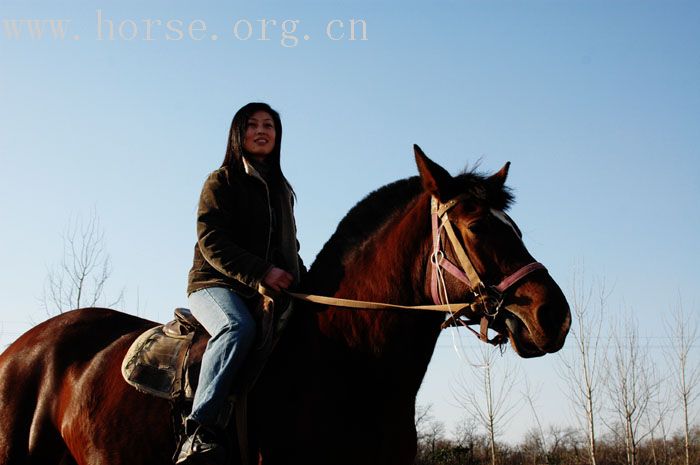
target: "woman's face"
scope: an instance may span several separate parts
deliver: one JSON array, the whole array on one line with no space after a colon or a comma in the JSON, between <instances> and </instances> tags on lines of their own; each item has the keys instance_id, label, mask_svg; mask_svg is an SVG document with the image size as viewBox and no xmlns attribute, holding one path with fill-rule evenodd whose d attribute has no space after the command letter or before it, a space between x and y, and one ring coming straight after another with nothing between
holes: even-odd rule
<instances>
[{"instance_id":1,"label":"woman's face","mask_svg":"<svg viewBox=\"0 0 700 465\"><path fill-rule=\"evenodd\" d=\"M274 150L276 138L276 130L274 122L270 114L264 111L258 111L249 118L246 124L243 146L244 150L260 160L262 160Z\"/></svg>"}]
</instances>

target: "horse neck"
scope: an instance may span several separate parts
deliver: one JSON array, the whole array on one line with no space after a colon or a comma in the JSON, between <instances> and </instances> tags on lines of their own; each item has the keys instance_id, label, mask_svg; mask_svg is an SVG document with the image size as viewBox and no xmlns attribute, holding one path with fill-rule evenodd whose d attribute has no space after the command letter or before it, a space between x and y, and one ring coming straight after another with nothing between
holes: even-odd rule
<instances>
[{"instance_id":1,"label":"horse neck","mask_svg":"<svg viewBox=\"0 0 700 465\"><path fill-rule=\"evenodd\" d=\"M407 305L425 304L427 297L425 289L427 255L430 245L430 228L429 201L426 195L422 195L405 207L404 212L393 216L374 234L362 244L344 261L344 275L334 296L344 298ZM362 311L339 308L332 308L318 314L318 325L322 338L327 340L339 352L343 352L353 359L360 355L381 367L388 376L397 376L393 367L400 366L403 371L399 377L404 385L412 386L412 390L417 391L430 359L440 332L440 324L444 317L439 313L404 310L370 310Z\"/></svg>"}]
</instances>

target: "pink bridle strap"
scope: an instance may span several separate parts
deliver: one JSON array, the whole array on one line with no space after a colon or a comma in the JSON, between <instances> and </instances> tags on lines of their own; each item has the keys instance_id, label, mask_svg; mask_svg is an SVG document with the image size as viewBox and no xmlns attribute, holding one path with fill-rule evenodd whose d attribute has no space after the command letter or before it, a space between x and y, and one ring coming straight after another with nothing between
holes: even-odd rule
<instances>
[{"instance_id":1,"label":"pink bridle strap","mask_svg":"<svg viewBox=\"0 0 700 465\"><path fill-rule=\"evenodd\" d=\"M502 294L508 289L516 283L532 272L539 270L546 270L546 267L542 264L538 262L534 262L520 268L520 269L506 277L493 289L497 290L497 291Z\"/></svg>"},{"instance_id":2,"label":"pink bridle strap","mask_svg":"<svg viewBox=\"0 0 700 465\"><path fill-rule=\"evenodd\" d=\"M438 267L442 267L446 271L454 277L464 283L471 288L474 284L470 280L466 273L444 256L440 246L439 219L439 214L437 208L433 208L432 217L432 237L433 235L431 261L433 269L430 273L431 277L431 294L433 301L436 305L440 305L442 301L439 294L438 277Z\"/></svg>"},{"instance_id":3,"label":"pink bridle strap","mask_svg":"<svg viewBox=\"0 0 700 465\"><path fill-rule=\"evenodd\" d=\"M431 294L433 301L436 305L440 305L442 300L439 294L438 268L442 268L448 273L471 288L473 288L481 282L474 269L472 273L476 282L472 282L467 273L445 257L441 247L440 220L456 203L456 199L444 204L440 204L434 197L431 201L432 243L432 251L430 260L433 268L431 272ZM456 248L459 244L453 244ZM467 266L472 266L469 262Z\"/></svg>"},{"instance_id":4,"label":"pink bridle strap","mask_svg":"<svg viewBox=\"0 0 700 465\"><path fill-rule=\"evenodd\" d=\"M441 255L437 261L433 258L432 265L434 268L431 273L431 293L434 303L438 305L442 304L439 295L437 274L438 276L437 266L441 267L448 273L471 288L472 284L466 274L448 259ZM436 255L432 256L436 258Z\"/></svg>"}]
</instances>

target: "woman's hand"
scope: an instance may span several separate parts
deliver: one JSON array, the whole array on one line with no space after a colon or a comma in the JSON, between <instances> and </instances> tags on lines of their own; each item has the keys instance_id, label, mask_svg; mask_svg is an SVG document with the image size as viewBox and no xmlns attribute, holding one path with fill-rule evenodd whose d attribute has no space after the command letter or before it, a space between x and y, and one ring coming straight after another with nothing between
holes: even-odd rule
<instances>
[{"instance_id":1,"label":"woman's hand","mask_svg":"<svg viewBox=\"0 0 700 465\"><path fill-rule=\"evenodd\" d=\"M272 267L268 272L263 279L263 284L267 287L277 292L290 288L289 287L292 283L294 279L292 275L282 269L276 267Z\"/></svg>"}]
</instances>

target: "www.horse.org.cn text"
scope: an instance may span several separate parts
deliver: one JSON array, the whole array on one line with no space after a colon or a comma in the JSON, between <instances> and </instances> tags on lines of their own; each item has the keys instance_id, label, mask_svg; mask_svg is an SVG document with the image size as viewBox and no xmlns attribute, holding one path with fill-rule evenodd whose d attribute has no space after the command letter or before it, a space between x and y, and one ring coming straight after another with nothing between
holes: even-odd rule
<instances>
[{"instance_id":1,"label":"www.horse.org.cn text","mask_svg":"<svg viewBox=\"0 0 700 465\"><path fill-rule=\"evenodd\" d=\"M94 39L98 41L111 42L196 41L237 41L241 42L258 41L277 43L283 47L292 48L311 40L323 40L335 42L359 42L368 40L367 20L358 18L334 18L307 24L300 19L261 18L255 19L240 18L231 20L228 25L216 29L209 26L204 19L146 18L120 18L112 17L99 9L96 12ZM69 19L8 19L2 18L1 23L5 38L9 40L21 40L76 41L85 39L85 28L76 21Z\"/></svg>"}]
</instances>

